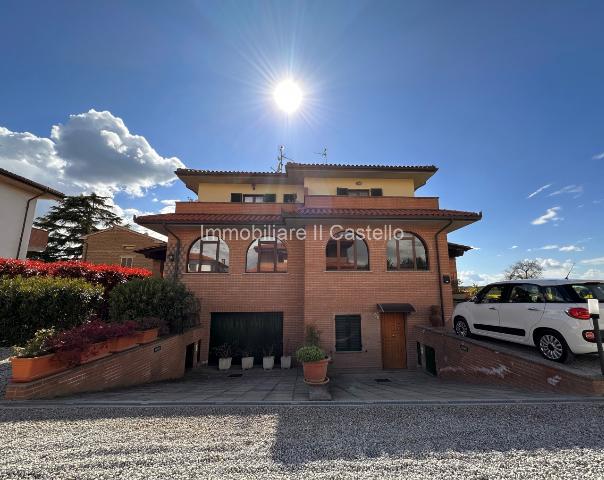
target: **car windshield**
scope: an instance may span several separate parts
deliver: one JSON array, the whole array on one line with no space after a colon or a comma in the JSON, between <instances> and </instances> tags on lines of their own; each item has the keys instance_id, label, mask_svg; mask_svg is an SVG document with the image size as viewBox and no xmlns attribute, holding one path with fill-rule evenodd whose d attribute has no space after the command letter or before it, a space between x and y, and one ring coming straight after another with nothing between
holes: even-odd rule
<instances>
[{"instance_id":1,"label":"car windshield","mask_svg":"<svg viewBox=\"0 0 604 480\"><path fill-rule=\"evenodd\" d=\"M597 299L600 301L604 301L604 283L587 283L583 284L574 284L570 286L577 294L581 299L586 301L589 299Z\"/></svg>"}]
</instances>

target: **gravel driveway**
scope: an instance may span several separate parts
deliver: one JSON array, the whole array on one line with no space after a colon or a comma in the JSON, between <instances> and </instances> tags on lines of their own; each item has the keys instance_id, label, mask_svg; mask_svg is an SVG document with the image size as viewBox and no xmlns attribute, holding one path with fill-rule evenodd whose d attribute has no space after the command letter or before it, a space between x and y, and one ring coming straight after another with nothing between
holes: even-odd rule
<instances>
[{"instance_id":1,"label":"gravel driveway","mask_svg":"<svg viewBox=\"0 0 604 480\"><path fill-rule=\"evenodd\" d=\"M70 408L0 408L0 478L69 478L94 479L125 478L132 479L163 478L306 478L457 478L461 479L530 478L601 478L604 459L604 434L600 425L604 407L597 404L408 407L404 406L328 407L254 407Z\"/></svg>"}]
</instances>

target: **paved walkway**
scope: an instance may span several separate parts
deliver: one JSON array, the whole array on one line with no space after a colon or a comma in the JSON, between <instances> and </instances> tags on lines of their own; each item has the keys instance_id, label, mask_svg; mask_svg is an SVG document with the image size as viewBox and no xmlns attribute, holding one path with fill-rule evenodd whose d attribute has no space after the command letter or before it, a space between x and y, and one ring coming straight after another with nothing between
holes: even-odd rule
<instances>
[{"instance_id":1,"label":"paved walkway","mask_svg":"<svg viewBox=\"0 0 604 480\"><path fill-rule=\"evenodd\" d=\"M192 404L215 404L228 403L239 404L308 402L308 386L304 383L301 369L264 371L259 368L247 371L234 370L224 373L207 367L189 372L181 380L149 384L124 389L94 393L81 394L56 400L68 403L130 403L153 404L169 403ZM509 388L481 385L476 385L438 379L421 371L402 370L398 371L380 371L361 373L331 373L330 389L334 403L398 402L422 403L455 402L489 402L498 401L509 402L553 399L566 400L586 398L566 396L549 393L537 393Z\"/></svg>"}]
</instances>

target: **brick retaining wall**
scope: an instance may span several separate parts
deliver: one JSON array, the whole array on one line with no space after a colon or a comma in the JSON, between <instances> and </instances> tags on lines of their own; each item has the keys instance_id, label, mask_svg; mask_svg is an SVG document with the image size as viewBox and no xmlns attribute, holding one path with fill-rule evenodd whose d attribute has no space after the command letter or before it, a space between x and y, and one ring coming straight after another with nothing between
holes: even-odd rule
<instances>
[{"instance_id":1,"label":"brick retaining wall","mask_svg":"<svg viewBox=\"0 0 604 480\"><path fill-rule=\"evenodd\" d=\"M528 356L504 347L475 339L464 339L446 330L420 326L415 328L417 341L423 346L431 346L435 351L437 376L444 379L452 379L475 383L485 383L523 388L538 391L548 391L567 394L584 395L604 395L604 379L599 375L593 375L588 372L583 373L567 366L536 357ZM423 358L423 367L426 368L424 347Z\"/></svg>"},{"instance_id":2,"label":"brick retaining wall","mask_svg":"<svg viewBox=\"0 0 604 480\"><path fill-rule=\"evenodd\" d=\"M197 365L197 343L202 337L202 328L194 328L181 335L163 337L151 343L139 346L123 352L113 354L108 357L94 361L42 379L25 383L9 383L6 389L5 400L46 399L86 392L97 391L183 377L185 369L185 354L187 345L195 343L195 353L193 357L193 365Z\"/></svg>"}]
</instances>

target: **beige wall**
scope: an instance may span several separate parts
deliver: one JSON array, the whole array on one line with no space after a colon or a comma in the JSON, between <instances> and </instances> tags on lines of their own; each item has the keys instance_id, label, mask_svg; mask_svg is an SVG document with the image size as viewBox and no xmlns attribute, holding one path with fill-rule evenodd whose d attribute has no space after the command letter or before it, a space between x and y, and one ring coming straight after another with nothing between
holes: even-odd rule
<instances>
[{"instance_id":1,"label":"beige wall","mask_svg":"<svg viewBox=\"0 0 604 480\"><path fill-rule=\"evenodd\" d=\"M29 209L20 250L17 256L17 250L19 246L19 240L23 226L23 221L28 200L36 195L34 192L23 190L12 185L5 183L0 180L0 257L5 258L18 258L23 259L26 257L31 229L36 207L36 201L31 201Z\"/></svg>"},{"instance_id":2,"label":"beige wall","mask_svg":"<svg viewBox=\"0 0 604 480\"><path fill-rule=\"evenodd\" d=\"M365 178L329 178L307 177L304 180L304 185L308 190L308 195L336 195L338 187L353 189L359 189L382 188L384 196L414 196L414 183L412 179L387 179L373 178L369 179Z\"/></svg>"},{"instance_id":3,"label":"beige wall","mask_svg":"<svg viewBox=\"0 0 604 480\"><path fill-rule=\"evenodd\" d=\"M283 194L290 193L296 193L298 202L303 201L304 195L304 190L302 185L256 184L254 189L251 184L217 184L199 183L198 197L199 201L206 202L231 202L231 193L254 194L264 194L273 193L277 195L277 203L283 202Z\"/></svg>"}]
</instances>

